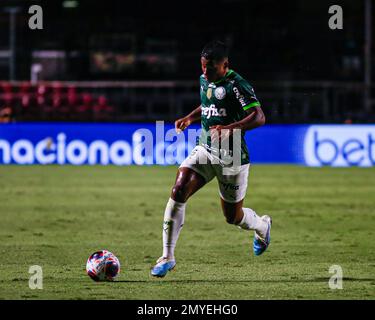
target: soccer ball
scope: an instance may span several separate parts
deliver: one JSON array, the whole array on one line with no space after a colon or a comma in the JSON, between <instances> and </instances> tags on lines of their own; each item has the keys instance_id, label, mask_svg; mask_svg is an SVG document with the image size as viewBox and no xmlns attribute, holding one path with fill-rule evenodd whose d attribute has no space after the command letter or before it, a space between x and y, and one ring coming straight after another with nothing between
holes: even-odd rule
<instances>
[{"instance_id":1,"label":"soccer ball","mask_svg":"<svg viewBox=\"0 0 375 320\"><path fill-rule=\"evenodd\" d=\"M102 250L95 252L88 258L86 266L86 270L88 275L95 281L113 281L117 277L120 272L120 263L118 259L114 254L107 250Z\"/></svg>"}]
</instances>

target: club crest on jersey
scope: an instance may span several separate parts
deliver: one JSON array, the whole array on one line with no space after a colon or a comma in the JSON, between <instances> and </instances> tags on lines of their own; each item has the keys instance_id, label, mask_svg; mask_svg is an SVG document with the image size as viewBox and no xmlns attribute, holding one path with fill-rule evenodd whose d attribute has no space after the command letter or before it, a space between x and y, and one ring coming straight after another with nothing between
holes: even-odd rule
<instances>
[{"instance_id":1,"label":"club crest on jersey","mask_svg":"<svg viewBox=\"0 0 375 320\"><path fill-rule=\"evenodd\" d=\"M207 91L206 95L208 99L210 99L212 95L212 88L208 88Z\"/></svg>"},{"instance_id":2,"label":"club crest on jersey","mask_svg":"<svg viewBox=\"0 0 375 320\"><path fill-rule=\"evenodd\" d=\"M220 100L224 99L226 95L226 91L224 87L221 86L221 87L216 88L214 94L217 99Z\"/></svg>"}]
</instances>

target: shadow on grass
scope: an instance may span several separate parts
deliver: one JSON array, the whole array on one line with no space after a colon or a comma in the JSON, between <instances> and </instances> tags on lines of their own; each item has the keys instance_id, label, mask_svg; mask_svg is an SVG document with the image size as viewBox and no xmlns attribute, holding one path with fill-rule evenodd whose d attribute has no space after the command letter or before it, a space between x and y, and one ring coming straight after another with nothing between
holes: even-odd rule
<instances>
[{"instance_id":1,"label":"shadow on grass","mask_svg":"<svg viewBox=\"0 0 375 320\"><path fill-rule=\"evenodd\" d=\"M359 278L347 277L343 277L342 281L355 282L367 282L374 281L375 284L375 278ZM327 282L331 279L329 277L325 278L326 277L321 277L319 278L315 278L311 281L318 282Z\"/></svg>"},{"instance_id":2,"label":"shadow on grass","mask_svg":"<svg viewBox=\"0 0 375 320\"><path fill-rule=\"evenodd\" d=\"M114 282L116 283L148 283L153 282L157 283L159 279L161 282L174 283L179 283L183 284L194 283L231 283L235 284L244 283L303 283L320 282L327 283L331 278L320 277L315 278L305 279L298 278L296 279L279 279L275 280L263 279L234 280L230 280L210 279L206 280L202 279L171 279L171 280L163 278L151 278L148 280L120 280ZM342 281L353 282L374 282L375 285L375 278L362 278L344 277Z\"/></svg>"}]
</instances>

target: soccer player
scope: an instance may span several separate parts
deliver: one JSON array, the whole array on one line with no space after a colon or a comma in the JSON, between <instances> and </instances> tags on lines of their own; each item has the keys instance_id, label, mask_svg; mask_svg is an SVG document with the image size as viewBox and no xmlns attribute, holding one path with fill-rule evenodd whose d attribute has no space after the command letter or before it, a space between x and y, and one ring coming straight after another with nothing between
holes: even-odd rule
<instances>
[{"instance_id":1,"label":"soccer player","mask_svg":"<svg viewBox=\"0 0 375 320\"><path fill-rule=\"evenodd\" d=\"M268 215L258 216L254 210L242 206L246 194L248 173L250 164L247 147L244 138L245 131L254 129L261 126L265 123L265 117L251 85L237 73L229 68L228 55L228 47L221 41L212 41L205 46L201 54L201 66L203 73L200 78L200 89L201 105L186 116L175 121L175 127L177 132L184 130L191 124L200 120L202 129L197 145L179 167L171 194L164 213L163 236L163 253L151 270L151 275L158 277L164 277L176 264L174 252L177 240L184 222L186 201L196 192L215 177L218 181L221 206L227 222L246 230L254 230L253 250L255 255L260 255L266 250L270 243L270 232L272 220ZM223 172L230 167L220 156L223 150L213 147L218 145L219 141L231 140L240 129L240 163L236 166L232 163L233 174ZM236 143L232 142L227 149L227 154L234 154Z\"/></svg>"}]
</instances>

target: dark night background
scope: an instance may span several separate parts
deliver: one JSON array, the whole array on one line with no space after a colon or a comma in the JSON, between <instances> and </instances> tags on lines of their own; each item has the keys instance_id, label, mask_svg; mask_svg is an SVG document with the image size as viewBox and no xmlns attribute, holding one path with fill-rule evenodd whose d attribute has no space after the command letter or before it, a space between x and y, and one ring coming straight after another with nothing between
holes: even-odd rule
<instances>
[{"instance_id":1,"label":"dark night background","mask_svg":"<svg viewBox=\"0 0 375 320\"><path fill-rule=\"evenodd\" d=\"M20 6L16 19L16 57L15 80L30 80L30 65L41 60L35 52L52 51L63 53L64 57L42 75L41 80L81 81L108 80L123 81L127 80L164 81L178 80L197 81L200 74L199 54L205 43L213 39L225 40L230 46L230 66L255 85L256 93L271 106L270 120L276 122L300 122L319 121L323 122L372 121L372 113L362 111L363 95L361 86L364 78L364 1L302 1L292 0L278 1L270 0L254 1L232 0L179 2L175 1L75 1L75 8L65 8L63 0L31 1L2 0L1 7ZM27 23L30 16L27 11L31 4L42 5L44 17L44 30L30 30ZM328 8L333 4L342 6L344 14L344 30L331 30L328 26L329 17ZM0 50L7 50L9 45L9 14L0 9ZM0 59L0 79L7 80L9 72L8 59ZM327 110L318 112L313 100L324 95ZM310 104L301 118L292 118L289 114L299 110L298 104ZM288 98L284 91L282 98L275 97L276 93L284 88L286 82L291 85L292 97ZM309 101L299 99L301 95L309 97ZM119 98L114 97L112 101L119 105ZM328 82L325 88L319 86L324 82ZM342 91L346 96L336 97ZM118 106L121 114L123 106ZM284 102L274 102L278 99Z\"/></svg>"}]
</instances>

